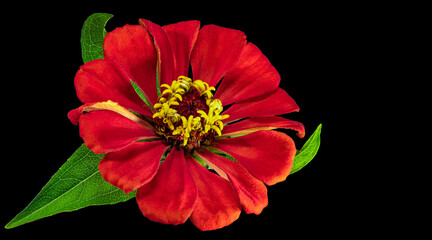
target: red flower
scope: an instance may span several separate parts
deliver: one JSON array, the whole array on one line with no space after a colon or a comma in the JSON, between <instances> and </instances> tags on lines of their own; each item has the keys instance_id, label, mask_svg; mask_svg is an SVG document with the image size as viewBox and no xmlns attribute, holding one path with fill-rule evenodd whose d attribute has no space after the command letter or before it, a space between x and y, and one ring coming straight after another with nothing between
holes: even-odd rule
<instances>
[{"instance_id":1,"label":"red flower","mask_svg":"<svg viewBox=\"0 0 432 240\"><path fill-rule=\"evenodd\" d=\"M187 21L161 27L149 21L141 19L139 25L127 25L106 34L103 47L105 58L85 63L76 74L75 85L78 97L85 104L69 112L68 116L75 125L79 123L80 135L89 149L98 154L106 153L98 167L104 179L127 193L137 189L136 199L142 213L151 220L167 224L183 224L188 218L201 230L217 229L230 224L238 218L242 208L247 213L259 214L267 204L267 190L264 184L271 185L285 180L290 172L296 150L293 140L285 134L271 130L278 128L295 129L300 137L304 137L304 128L301 123L274 116L300 110L295 102L285 91L278 87L280 80L279 74L257 47L251 43L247 43L243 32L208 24L200 29L199 21ZM187 78L190 62L194 80ZM236 161L220 156L221 152L232 156ZM223 111L223 107L231 104L228 110ZM168 156L160 163L164 153ZM223 79L218 88L213 88Z\"/></svg>"}]
</instances>

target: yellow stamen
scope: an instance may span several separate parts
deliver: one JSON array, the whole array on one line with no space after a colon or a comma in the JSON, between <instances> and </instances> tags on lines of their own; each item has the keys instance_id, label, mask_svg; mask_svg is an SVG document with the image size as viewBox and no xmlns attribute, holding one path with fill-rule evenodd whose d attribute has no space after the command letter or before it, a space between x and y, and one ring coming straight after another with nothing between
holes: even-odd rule
<instances>
[{"instance_id":1,"label":"yellow stamen","mask_svg":"<svg viewBox=\"0 0 432 240\"><path fill-rule=\"evenodd\" d=\"M192 126L191 129L193 130L197 130L201 128L201 119L200 117L197 117L193 118L192 122Z\"/></svg>"},{"instance_id":2,"label":"yellow stamen","mask_svg":"<svg viewBox=\"0 0 432 240\"><path fill-rule=\"evenodd\" d=\"M171 88L167 88L169 89L164 90L161 95L165 95L167 93L173 93L172 89Z\"/></svg>"},{"instance_id":3,"label":"yellow stamen","mask_svg":"<svg viewBox=\"0 0 432 240\"><path fill-rule=\"evenodd\" d=\"M192 125L193 115L190 115L188 119L187 126L187 130L190 131L192 130Z\"/></svg>"},{"instance_id":4,"label":"yellow stamen","mask_svg":"<svg viewBox=\"0 0 432 240\"><path fill-rule=\"evenodd\" d=\"M169 89L172 87L167 84L163 84L159 87L163 88L162 87Z\"/></svg>"},{"instance_id":5,"label":"yellow stamen","mask_svg":"<svg viewBox=\"0 0 432 240\"><path fill-rule=\"evenodd\" d=\"M211 129L215 130L219 137L220 135L221 137L221 131L217 126L213 125L212 124Z\"/></svg>"},{"instance_id":6,"label":"yellow stamen","mask_svg":"<svg viewBox=\"0 0 432 240\"><path fill-rule=\"evenodd\" d=\"M220 121L218 121L214 124L218 125L219 129L222 131L224 126L222 121L218 120Z\"/></svg>"},{"instance_id":7,"label":"yellow stamen","mask_svg":"<svg viewBox=\"0 0 432 240\"><path fill-rule=\"evenodd\" d=\"M180 101L182 101L182 96L181 95L176 93L174 96L176 98Z\"/></svg>"},{"instance_id":8,"label":"yellow stamen","mask_svg":"<svg viewBox=\"0 0 432 240\"><path fill-rule=\"evenodd\" d=\"M222 102L218 99L214 99L209 105L209 107L214 109L215 112L220 113L223 109Z\"/></svg>"}]
</instances>

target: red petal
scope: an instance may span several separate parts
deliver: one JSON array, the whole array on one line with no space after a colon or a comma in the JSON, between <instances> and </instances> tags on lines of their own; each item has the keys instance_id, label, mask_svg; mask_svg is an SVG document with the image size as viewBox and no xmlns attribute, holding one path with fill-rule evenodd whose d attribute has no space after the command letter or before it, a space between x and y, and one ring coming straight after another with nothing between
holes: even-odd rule
<instances>
[{"instance_id":1,"label":"red petal","mask_svg":"<svg viewBox=\"0 0 432 240\"><path fill-rule=\"evenodd\" d=\"M224 127L221 137L249 134L257 131L264 130L270 130L279 128L290 129L297 131L297 135L301 138L303 138L305 134L305 129L302 123L286 119L281 117L275 116L269 116L267 117L256 117L245 119L245 120L233 123Z\"/></svg>"},{"instance_id":2,"label":"red petal","mask_svg":"<svg viewBox=\"0 0 432 240\"><path fill-rule=\"evenodd\" d=\"M207 161L212 163L218 167L227 174L229 180L233 186L246 213L252 213L259 214L262 212L263 208L267 206L268 202L267 193L267 189L265 185L260 181L255 178L239 163L220 156L209 151L206 150L198 154Z\"/></svg>"},{"instance_id":3,"label":"red petal","mask_svg":"<svg viewBox=\"0 0 432 240\"><path fill-rule=\"evenodd\" d=\"M124 27L118 28L108 33L107 34L104 40L104 58L111 60L120 65L130 79L138 85L144 93L150 104L156 103L158 97L156 89L156 73L157 55L152 38L146 29L140 25L125 25Z\"/></svg>"},{"instance_id":4,"label":"red petal","mask_svg":"<svg viewBox=\"0 0 432 240\"><path fill-rule=\"evenodd\" d=\"M248 100L241 102L236 103L226 110L223 114L228 114L230 117L224 121L226 122L231 122L238 119L249 117L258 117L278 115L292 112L299 111L299 108L293 99L282 89L278 88L275 92L268 96L264 98L256 99L252 100Z\"/></svg>"},{"instance_id":5,"label":"red petal","mask_svg":"<svg viewBox=\"0 0 432 240\"><path fill-rule=\"evenodd\" d=\"M151 128L145 127L112 111L92 111L81 116L79 120L80 134L86 144L87 147L97 154L100 154L118 150L123 148L139 139L153 138L158 137Z\"/></svg>"},{"instance_id":6,"label":"red petal","mask_svg":"<svg viewBox=\"0 0 432 240\"><path fill-rule=\"evenodd\" d=\"M248 43L241 54L237 64L234 69L233 69L226 74L219 87L215 95L215 98L220 99L224 105L226 105L254 97L274 92L278 87L280 80L280 76L276 70L270 62L254 44Z\"/></svg>"},{"instance_id":7,"label":"red petal","mask_svg":"<svg viewBox=\"0 0 432 240\"><path fill-rule=\"evenodd\" d=\"M138 204L143 215L151 220L167 224L173 224L175 225L183 223L188 219L193 209L195 203L197 192L194 182L189 173L187 168L185 159L182 151L176 150L174 147L173 149L164 161L160 166L158 172L152 181L139 188L136 196Z\"/></svg>"},{"instance_id":8,"label":"red petal","mask_svg":"<svg viewBox=\"0 0 432 240\"><path fill-rule=\"evenodd\" d=\"M153 142L136 142L118 151L106 154L99 164L99 170L103 178L115 186L121 189L126 193L133 191L138 188L151 181L156 174L162 156L167 147L160 141L155 141Z\"/></svg>"},{"instance_id":9,"label":"red petal","mask_svg":"<svg viewBox=\"0 0 432 240\"><path fill-rule=\"evenodd\" d=\"M80 116L81 116L85 107L85 104L75 109L70 110L67 115L72 124L77 125L78 125Z\"/></svg>"},{"instance_id":10,"label":"red petal","mask_svg":"<svg viewBox=\"0 0 432 240\"><path fill-rule=\"evenodd\" d=\"M166 83L168 84L172 82L177 76L175 76L174 61L172 47L167 35L163 28L156 24L150 21L143 19L138 20L149 32L152 35L157 52L158 60L157 68L158 74L159 86Z\"/></svg>"},{"instance_id":11,"label":"red petal","mask_svg":"<svg viewBox=\"0 0 432 240\"><path fill-rule=\"evenodd\" d=\"M128 109L132 110L146 116L153 116L150 110L142 100L136 93L131 84L128 78L118 65L111 61L102 59L89 62L82 66L75 76L75 86L78 97L83 103L88 103L105 101L110 100L117 102Z\"/></svg>"},{"instance_id":12,"label":"red petal","mask_svg":"<svg viewBox=\"0 0 432 240\"><path fill-rule=\"evenodd\" d=\"M192 51L191 58L191 62L194 79L199 79L206 82L211 86L215 86L225 74L228 71L234 67L246 43L246 37L243 32L237 30L225 28L213 25L205 25L199 32L198 38Z\"/></svg>"},{"instance_id":13,"label":"red petal","mask_svg":"<svg viewBox=\"0 0 432 240\"><path fill-rule=\"evenodd\" d=\"M194 210L191 215L190 218L193 224L201 230L214 230L228 225L237 220L241 212L241 206L237 196L231 185L228 181L209 171L196 162L191 156L186 158L188 168L197 188L198 192Z\"/></svg>"},{"instance_id":14,"label":"red petal","mask_svg":"<svg viewBox=\"0 0 432 240\"><path fill-rule=\"evenodd\" d=\"M229 154L237 160L241 164L256 178L262 181L268 185L272 185L285 180L289 174L293 165L293 161L296 151L295 145L292 139L287 135L283 133L270 130L271 131L260 131L245 136L233 138L221 139L217 140L216 148L217 148Z\"/></svg>"},{"instance_id":15,"label":"red petal","mask_svg":"<svg viewBox=\"0 0 432 240\"><path fill-rule=\"evenodd\" d=\"M129 119L144 126L145 127L149 127L149 123L147 122L130 111L119 105L118 103L109 100L104 102L87 103L77 108L72 110L68 113L68 117L73 124L78 125L78 121L81 115L85 112L100 110L107 110L115 112L123 116L124 117Z\"/></svg>"},{"instance_id":16,"label":"red petal","mask_svg":"<svg viewBox=\"0 0 432 240\"><path fill-rule=\"evenodd\" d=\"M189 61L192 49L197 39L200 25L200 21L184 21L186 22L181 22L164 26L163 28L168 36L170 41L174 56L175 70L175 76L177 77L181 75L188 76L189 65Z\"/></svg>"}]
</instances>

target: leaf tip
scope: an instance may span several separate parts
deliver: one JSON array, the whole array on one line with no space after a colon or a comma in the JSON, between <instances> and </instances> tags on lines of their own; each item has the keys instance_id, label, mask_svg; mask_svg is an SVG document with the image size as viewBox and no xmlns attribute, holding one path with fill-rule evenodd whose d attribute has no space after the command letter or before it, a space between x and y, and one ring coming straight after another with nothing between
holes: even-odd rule
<instances>
[{"instance_id":1,"label":"leaf tip","mask_svg":"<svg viewBox=\"0 0 432 240\"><path fill-rule=\"evenodd\" d=\"M10 221L10 222L6 224L4 228L6 229L10 229L15 227L18 225L15 225L13 220Z\"/></svg>"},{"instance_id":2,"label":"leaf tip","mask_svg":"<svg viewBox=\"0 0 432 240\"><path fill-rule=\"evenodd\" d=\"M290 174L292 174L298 171L308 164L316 155L319 149L321 140L321 135L322 123L319 124L319 125L300 150L297 150L295 155L294 160L293 166Z\"/></svg>"}]
</instances>

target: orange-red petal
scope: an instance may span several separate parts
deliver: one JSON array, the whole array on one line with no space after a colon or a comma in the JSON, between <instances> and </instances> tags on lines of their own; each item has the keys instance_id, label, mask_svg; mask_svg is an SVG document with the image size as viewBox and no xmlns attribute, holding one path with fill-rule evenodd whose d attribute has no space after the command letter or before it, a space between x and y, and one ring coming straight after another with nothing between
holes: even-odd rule
<instances>
[{"instance_id":1,"label":"orange-red petal","mask_svg":"<svg viewBox=\"0 0 432 240\"><path fill-rule=\"evenodd\" d=\"M143 26L139 25L126 25L110 32L109 31L105 37L103 46L104 52L104 59L108 59L118 64L125 72L129 79L130 79L140 87L151 106L157 102L156 77L157 53L151 36Z\"/></svg>"},{"instance_id":2,"label":"orange-red petal","mask_svg":"<svg viewBox=\"0 0 432 240\"><path fill-rule=\"evenodd\" d=\"M232 103L241 101L258 96L272 93L277 89L280 81L280 76L277 71L261 51L252 43L248 43L244 49L235 67L225 75L215 95L215 98L220 99L225 106Z\"/></svg>"},{"instance_id":3,"label":"orange-red petal","mask_svg":"<svg viewBox=\"0 0 432 240\"><path fill-rule=\"evenodd\" d=\"M198 79L208 83L211 86L215 86L227 72L233 68L237 62L242 51L246 44L246 37L243 32L236 30L213 25L205 25L199 32L198 37L191 54L191 63L194 80Z\"/></svg>"},{"instance_id":4,"label":"orange-red petal","mask_svg":"<svg viewBox=\"0 0 432 240\"><path fill-rule=\"evenodd\" d=\"M291 97L282 89L278 88L275 92L262 98L254 99L250 99L240 102L233 104L230 108L226 110L223 114L228 114L230 117L223 122L231 122L240 119L248 117L258 117L278 115L292 112L299 111L299 107Z\"/></svg>"},{"instance_id":5,"label":"orange-red petal","mask_svg":"<svg viewBox=\"0 0 432 240\"><path fill-rule=\"evenodd\" d=\"M104 180L121 189L126 193L133 191L138 188L151 181L157 172L161 158L167 147L162 141L155 141L151 142L136 142L120 150L106 154L99 164L99 170Z\"/></svg>"},{"instance_id":6,"label":"orange-red petal","mask_svg":"<svg viewBox=\"0 0 432 240\"><path fill-rule=\"evenodd\" d=\"M259 214L262 212L263 208L267 206L268 202L267 193L267 189L263 182L260 181L255 178L239 163L220 156L211 152L207 150L202 151L198 154L207 162L210 162L215 165L227 175L229 180L234 188L239 198L241 204L246 213L250 213Z\"/></svg>"},{"instance_id":7,"label":"orange-red petal","mask_svg":"<svg viewBox=\"0 0 432 240\"><path fill-rule=\"evenodd\" d=\"M152 129L144 126L124 117L121 115L112 111L103 110L101 111L92 111L81 116L79 120L80 135L83 139L87 147L97 154L100 154L118 150L127 146L137 140L141 139L156 138L158 137Z\"/></svg>"},{"instance_id":8,"label":"orange-red petal","mask_svg":"<svg viewBox=\"0 0 432 240\"><path fill-rule=\"evenodd\" d=\"M102 59L89 62L82 66L80 68L75 77L74 82L78 98L84 103L100 102L110 100L118 103L128 109L146 116L152 116L151 112L144 102L136 93L129 79L119 65L110 60Z\"/></svg>"},{"instance_id":9,"label":"orange-red petal","mask_svg":"<svg viewBox=\"0 0 432 240\"><path fill-rule=\"evenodd\" d=\"M197 192L194 182L188 171L183 153L183 151L175 148L172 150L164 161L160 166L158 172L151 182L144 185L138 189L136 199L141 211L148 219L166 224L173 224L175 225L183 223L188 219L193 209L196 200Z\"/></svg>"},{"instance_id":10,"label":"orange-red petal","mask_svg":"<svg viewBox=\"0 0 432 240\"><path fill-rule=\"evenodd\" d=\"M271 130L267 131L260 131L240 137L223 139L218 139L215 147L229 154L233 157L249 171L254 177L268 185L272 185L285 180L289 174L293 165L293 161L296 151L295 145L292 139L287 135L283 133Z\"/></svg>"},{"instance_id":11,"label":"orange-red petal","mask_svg":"<svg viewBox=\"0 0 432 240\"><path fill-rule=\"evenodd\" d=\"M190 57L192 49L197 39L200 25L200 21L185 21L163 26L171 44L172 49L174 56L174 63L175 72L177 77L181 75L188 76L189 64Z\"/></svg>"},{"instance_id":12,"label":"orange-red petal","mask_svg":"<svg viewBox=\"0 0 432 240\"><path fill-rule=\"evenodd\" d=\"M188 168L197 188L197 197L194 209L190 217L191 222L198 228L201 230L212 230L221 228L228 225L237 220L241 212L241 206L238 198L231 184L226 180L204 168L190 156L186 156L186 160Z\"/></svg>"},{"instance_id":13,"label":"orange-red petal","mask_svg":"<svg viewBox=\"0 0 432 240\"><path fill-rule=\"evenodd\" d=\"M223 132L220 137L234 136L239 135L249 134L257 131L264 130L270 130L280 128L287 129L291 129L297 131L297 135L301 138L303 138L305 134L305 129L303 124L299 122L286 119L281 117L275 116L270 116L266 117L254 117L250 118L224 126Z\"/></svg>"}]
</instances>

